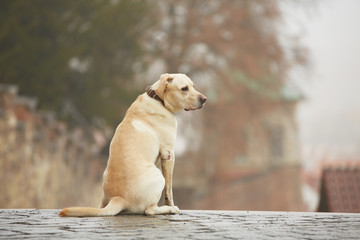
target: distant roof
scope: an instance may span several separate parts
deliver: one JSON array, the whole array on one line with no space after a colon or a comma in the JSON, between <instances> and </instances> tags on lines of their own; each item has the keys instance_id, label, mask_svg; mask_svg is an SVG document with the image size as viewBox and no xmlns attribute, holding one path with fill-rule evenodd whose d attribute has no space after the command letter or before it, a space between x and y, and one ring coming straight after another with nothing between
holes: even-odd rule
<instances>
[{"instance_id":1,"label":"distant roof","mask_svg":"<svg viewBox=\"0 0 360 240\"><path fill-rule=\"evenodd\" d=\"M345 212L360 213L360 167L333 167L324 169L322 175L321 184L320 201L318 211L323 212Z\"/></svg>"}]
</instances>

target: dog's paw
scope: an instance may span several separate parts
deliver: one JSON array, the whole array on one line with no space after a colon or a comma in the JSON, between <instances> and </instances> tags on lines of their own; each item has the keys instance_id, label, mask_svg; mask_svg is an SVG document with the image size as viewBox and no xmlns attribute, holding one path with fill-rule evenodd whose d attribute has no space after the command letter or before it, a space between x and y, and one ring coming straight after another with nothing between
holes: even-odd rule
<instances>
[{"instance_id":1,"label":"dog's paw","mask_svg":"<svg viewBox=\"0 0 360 240\"><path fill-rule=\"evenodd\" d=\"M170 213L175 214L180 214L180 209L176 206L172 206L172 212Z\"/></svg>"},{"instance_id":2,"label":"dog's paw","mask_svg":"<svg viewBox=\"0 0 360 240\"><path fill-rule=\"evenodd\" d=\"M161 159L164 160L171 160L172 159L172 155L170 151L165 151L161 152Z\"/></svg>"}]
</instances>

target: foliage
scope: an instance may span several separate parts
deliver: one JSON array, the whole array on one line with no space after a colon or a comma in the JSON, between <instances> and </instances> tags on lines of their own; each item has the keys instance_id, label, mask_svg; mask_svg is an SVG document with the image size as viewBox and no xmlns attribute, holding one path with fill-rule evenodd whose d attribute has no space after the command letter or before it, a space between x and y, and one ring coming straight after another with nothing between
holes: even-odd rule
<instances>
[{"instance_id":1,"label":"foliage","mask_svg":"<svg viewBox=\"0 0 360 240\"><path fill-rule=\"evenodd\" d=\"M140 44L141 34L152 24L151 11L146 1L133 1L121 0L117 1L75 0L56 1L52 0L35 0L31 1L15 0L5 0L0 2L0 81L18 85L22 94L36 96L42 108L59 111L63 108L65 100L87 119L99 116L113 124L119 120L121 114L138 93L128 88L133 76L132 64L142 56L143 51Z\"/></svg>"},{"instance_id":2,"label":"foliage","mask_svg":"<svg viewBox=\"0 0 360 240\"><path fill-rule=\"evenodd\" d=\"M189 0L181 1L166 0L161 1L163 18L154 35L151 49L154 58L162 58L168 72L184 72L194 77L196 81L202 82L205 88L215 88L222 98L216 99L217 103L231 99L235 103L243 97L249 95L257 101L267 101L261 91L254 91L254 88L265 89L271 96L279 93L288 80L288 72L291 67L306 64L306 57L297 42L291 43L286 47L281 42L282 33L279 29L281 21L281 12L279 8L280 1L274 0L265 1L253 0L230 1L232 0L216 1ZM236 78L241 75L246 77L247 81L237 81Z\"/></svg>"},{"instance_id":3,"label":"foliage","mask_svg":"<svg viewBox=\"0 0 360 240\"><path fill-rule=\"evenodd\" d=\"M106 1L86 0L63 1L39 0L30 1L16 0L5 0L0 2L0 81L19 85L22 94L35 96L39 98L40 107L58 111L62 109L63 116L83 115L82 119L91 119L99 117L114 125L119 121L120 117L139 92L134 86L133 77L143 79L144 67L160 60L165 67L162 71L171 72L183 72L194 78L200 85L208 88L217 97L216 102L239 101L251 98L254 104L261 105L263 101L267 101L266 96L273 96L280 93L287 80L287 73L292 66L306 64L306 57L296 43L286 49L280 42L278 27L281 19L278 0L262 1L256 0L228 1L217 1L187 0L179 2L171 0L163 0L159 2L119 0Z\"/></svg>"}]
</instances>

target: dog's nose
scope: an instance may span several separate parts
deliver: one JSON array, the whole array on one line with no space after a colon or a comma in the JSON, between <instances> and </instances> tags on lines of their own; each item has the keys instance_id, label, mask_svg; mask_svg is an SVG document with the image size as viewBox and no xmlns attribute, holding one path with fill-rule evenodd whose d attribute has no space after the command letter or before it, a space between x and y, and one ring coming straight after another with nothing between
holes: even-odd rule
<instances>
[{"instance_id":1,"label":"dog's nose","mask_svg":"<svg viewBox=\"0 0 360 240\"><path fill-rule=\"evenodd\" d=\"M206 102L207 98L205 96L201 95L200 94L200 99L199 99L202 105L203 104Z\"/></svg>"}]
</instances>

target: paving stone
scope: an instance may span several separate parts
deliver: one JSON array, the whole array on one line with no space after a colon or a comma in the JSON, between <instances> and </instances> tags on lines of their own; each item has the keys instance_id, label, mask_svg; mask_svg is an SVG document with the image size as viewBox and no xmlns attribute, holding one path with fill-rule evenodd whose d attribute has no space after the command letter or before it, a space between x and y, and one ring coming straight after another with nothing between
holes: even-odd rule
<instances>
[{"instance_id":1,"label":"paving stone","mask_svg":"<svg viewBox=\"0 0 360 240\"><path fill-rule=\"evenodd\" d=\"M57 217L58 210L18 209L0 209L0 239L102 239L219 239L360 239L360 214L324 213L273 212L223 211L184 211L179 215L154 216L150 217L141 215L122 215L111 217L67 218Z\"/></svg>"}]
</instances>

